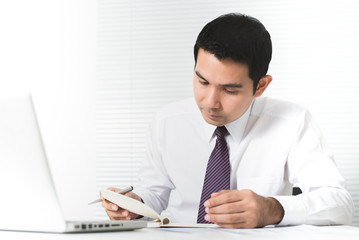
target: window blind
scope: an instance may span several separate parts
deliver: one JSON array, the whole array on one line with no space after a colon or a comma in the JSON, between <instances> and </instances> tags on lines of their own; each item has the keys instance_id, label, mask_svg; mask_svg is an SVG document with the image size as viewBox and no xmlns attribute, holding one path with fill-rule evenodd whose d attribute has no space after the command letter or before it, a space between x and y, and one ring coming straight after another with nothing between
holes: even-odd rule
<instances>
[{"instance_id":1,"label":"window blind","mask_svg":"<svg viewBox=\"0 0 359 240\"><path fill-rule=\"evenodd\" d=\"M127 0L97 0L97 60L96 93L96 175L97 189L112 186L120 187L132 184L137 176L137 171L144 157L145 135L149 123L157 110L167 103L192 96L193 52L193 45L199 32L205 24L219 15L230 12L241 12L255 17L262 21L271 34L273 43L273 58L269 71L274 79L265 95L296 102L308 108L314 116L325 136L335 156L338 167L345 178L356 205L356 212L353 224L359 225L359 112L357 108L359 101L356 95L359 89L359 84L356 80L359 75L358 61L359 57L359 19L357 15L359 4L355 1L299 1L276 0L272 1L258 0L227 1L219 0L203 1ZM105 212L99 206L96 213L99 218L105 218Z\"/></svg>"}]
</instances>

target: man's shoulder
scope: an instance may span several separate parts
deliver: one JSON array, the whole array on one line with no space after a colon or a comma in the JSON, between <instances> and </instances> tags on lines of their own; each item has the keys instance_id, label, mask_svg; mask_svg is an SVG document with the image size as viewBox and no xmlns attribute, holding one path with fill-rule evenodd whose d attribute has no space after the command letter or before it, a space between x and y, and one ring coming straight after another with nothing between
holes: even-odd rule
<instances>
[{"instance_id":1,"label":"man's shoulder","mask_svg":"<svg viewBox=\"0 0 359 240\"><path fill-rule=\"evenodd\" d=\"M275 118L285 118L283 119L293 118L297 117L301 115L305 115L308 111L306 108L298 104L288 101L273 98L269 97L258 97L260 98L256 98L252 108L251 115L256 116L269 116Z\"/></svg>"}]
</instances>

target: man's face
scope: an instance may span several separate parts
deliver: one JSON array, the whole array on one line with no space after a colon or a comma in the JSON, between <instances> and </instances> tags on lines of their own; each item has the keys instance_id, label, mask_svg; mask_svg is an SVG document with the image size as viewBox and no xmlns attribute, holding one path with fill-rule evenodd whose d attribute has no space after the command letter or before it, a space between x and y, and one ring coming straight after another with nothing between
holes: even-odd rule
<instances>
[{"instance_id":1,"label":"man's face","mask_svg":"<svg viewBox=\"0 0 359 240\"><path fill-rule=\"evenodd\" d=\"M194 93L197 104L205 121L216 126L221 126L234 121L242 116L246 111L255 97L257 96L253 94L253 82L248 75L248 67L247 65L235 62L230 59L225 59L219 60L212 54L202 49L199 49L194 76Z\"/></svg>"}]
</instances>

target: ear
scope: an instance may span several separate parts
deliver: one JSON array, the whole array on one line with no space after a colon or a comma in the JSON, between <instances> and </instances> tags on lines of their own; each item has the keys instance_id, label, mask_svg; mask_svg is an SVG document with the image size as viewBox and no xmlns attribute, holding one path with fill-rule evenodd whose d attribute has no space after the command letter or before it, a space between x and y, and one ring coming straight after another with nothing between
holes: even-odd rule
<instances>
[{"instance_id":1,"label":"ear","mask_svg":"<svg viewBox=\"0 0 359 240\"><path fill-rule=\"evenodd\" d=\"M259 80L256 91L254 95L254 97L260 97L266 89L271 82L272 80L272 76L268 75L263 76L260 80Z\"/></svg>"}]
</instances>

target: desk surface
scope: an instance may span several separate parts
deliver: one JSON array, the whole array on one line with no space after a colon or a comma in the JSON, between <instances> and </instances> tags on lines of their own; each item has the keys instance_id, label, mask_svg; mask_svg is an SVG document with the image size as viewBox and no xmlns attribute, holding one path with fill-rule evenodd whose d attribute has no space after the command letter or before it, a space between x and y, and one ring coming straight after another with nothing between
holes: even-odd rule
<instances>
[{"instance_id":1,"label":"desk surface","mask_svg":"<svg viewBox=\"0 0 359 240\"><path fill-rule=\"evenodd\" d=\"M299 240L314 240L321 239L330 240L332 239L359 240L359 227L345 226L325 226L321 227L304 225L299 226L285 227L269 227L258 229L234 229L210 228L206 229L184 228L149 228L132 231L113 232L93 233L60 234L42 233L4 231L0 231L0 239L13 240L13 239L20 240L62 240L93 239L100 240L104 239L108 240L123 239L130 240L134 239L157 240L161 239L186 240L199 240L203 239L207 240L218 239L237 239L241 236L241 239L274 239L278 240L282 239Z\"/></svg>"}]
</instances>

